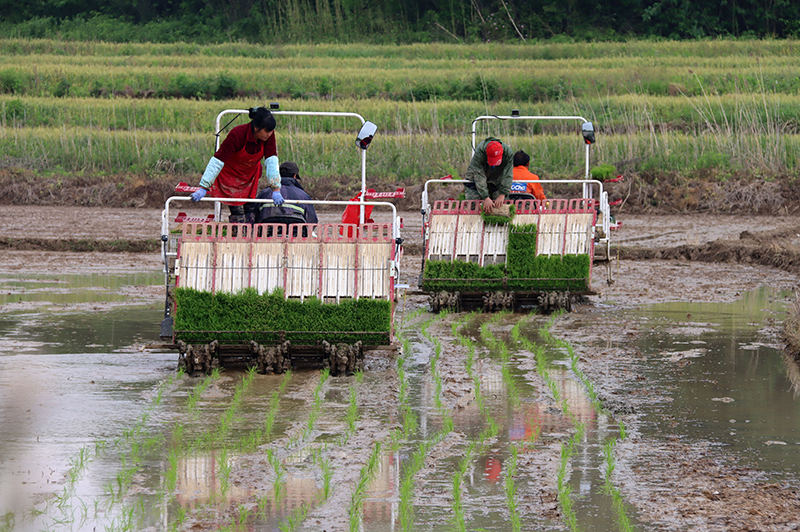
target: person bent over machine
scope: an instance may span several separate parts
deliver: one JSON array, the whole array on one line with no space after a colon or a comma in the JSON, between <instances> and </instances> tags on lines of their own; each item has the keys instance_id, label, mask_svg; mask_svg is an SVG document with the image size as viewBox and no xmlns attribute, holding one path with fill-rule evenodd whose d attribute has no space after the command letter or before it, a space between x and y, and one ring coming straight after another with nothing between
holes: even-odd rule
<instances>
[{"instance_id":1,"label":"person bent over machine","mask_svg":"<svg viewBox=\"0 0 800 532\"><path fill-rule=\"evenodd\" d=\"M511 148L498 139L489 137L476 146L464 178L470 182L465 184L465 196L467 200L481 200L483 209L486 214L491 214L493 209L501 206L510 193L513 179L513 157Z\"/></svg>"},{"instance_id":2,"label":"person bent over machine","mask_svg":"<svg viewBox=\"0 0 800 532\"><path fill-rule=\"evenodd\" d=\"M190 196L196 203L208 194L212 197L252 199L256 197L262 172L262 163L270 191L270 197L276 205L282 205L284 201L280 191L281 187L275 133L276 122L272 113L264 107L251 108L249 112L250 123L237 126L230 131L218 150L210 160L200 181L200 188ZM224 202L229 206L230 214L229 221L233 223L255 223L258 211L258 204L239 202Z\"/></svg>"}]
</instances>

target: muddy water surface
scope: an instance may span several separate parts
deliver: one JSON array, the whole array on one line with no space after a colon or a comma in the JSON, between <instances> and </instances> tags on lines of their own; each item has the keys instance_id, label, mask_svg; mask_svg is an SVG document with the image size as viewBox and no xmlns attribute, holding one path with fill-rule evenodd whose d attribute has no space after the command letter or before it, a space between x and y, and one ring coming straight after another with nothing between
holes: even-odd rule
<instances>
[{"instance_id":1,"label":"muddy water surface","mask_svg":"<svg viewBox=\"0 0 800 532\"><path fill-rule=\"evenodd\" d=\"M665 396L642 419L642 430L658 434L671 434L691 440L708 440L765 471L772 480L790 480L800 487L800 462L795 459L800 449L800 407L796 363L785 358L768 329L783 322L785 304L794 294L763 288L743 294L741 299L732 303L669 303L653 306L630 316L640 324L641 333L635 344L645 357L637 367L647 382Z\"/></svg>"},{"instance_id":2,"label":"muddy water surface","mask_svg":"<svg viewBox=\"0 0 800 532\"><path fill-rule=\"evenodd\" d=\"M113 279L93 275L72 279L35 276L6 276L0 323L0 530L178 530L193 529L312 530L615 530L689 529L685 520L659 526L631 487L649 474L640 457L627 455L637 442L679 441L757 468L761 479L795 483L800 473L793 457L800 442L796 369L780 356L770 329L780 317L788 293L767 289L744 293L733 303L666 303L611 314L630 330L580 344L583 331L609 323L609 313L577 313L556 318L554 338L545 333L550 317L524 314L486 315L429 315L422 299L412 303L397 322L406 346L396 357L375 352L363 377L329 377L315 370L268 376L233 369L217 375L189 377L176 374L176 353L142 351L142 344L156 338L163 308L153 302L115 307L117 294L135 292L137 286L161 283L159 273ZM590 357L621 348L629 362L615 366L623 357L598 364ZM616 445L619 468L610 474L605 450ZM585 372L600 394L598 403L577 371ZM573 338L577 356L557 338Z\"/></svg>"}]
</instances>

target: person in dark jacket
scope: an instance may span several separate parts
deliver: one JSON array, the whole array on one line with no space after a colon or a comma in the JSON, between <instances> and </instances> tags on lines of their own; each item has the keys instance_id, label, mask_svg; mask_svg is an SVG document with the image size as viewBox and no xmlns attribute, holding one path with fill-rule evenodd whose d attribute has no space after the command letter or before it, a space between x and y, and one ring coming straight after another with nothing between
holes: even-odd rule
<instances>
[{"instance_id":1,"label":"person in dark jacket","mask_svg":"<svg viewBox=\"0 0 800 532\"><path fill-rule=\"evenodd\" d=\"M260 212L257 219L258 223L303 223L314 224L318 223L318 218L313 205L305 204L285 203L279 206L268 204L262 204ZM280 195L286 200L296 200L300 201L312 199L302 187L298 167L296 163L288 161L281 164L279 168L281 179ZM272 189L266 188L257 197L263 199L272 199Z\"/></svg>"}]
</instances>

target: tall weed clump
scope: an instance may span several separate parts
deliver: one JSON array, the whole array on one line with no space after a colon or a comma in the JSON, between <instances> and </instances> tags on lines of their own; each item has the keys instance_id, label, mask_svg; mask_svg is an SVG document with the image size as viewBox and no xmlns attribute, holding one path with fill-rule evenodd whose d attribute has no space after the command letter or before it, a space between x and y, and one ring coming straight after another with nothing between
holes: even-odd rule
<instances>
[{"instance_id":1,"label":"tall weed clump","mask_svg":"<svg viewBox=\"0 0 800 532\"><path fill-rule=\"evenodd\" d=\"M281 290L268 294L259 294L255 289L249 288L235 294L206 292L188 288L176 288L175 293L176 304L175 323L176 338L189 343L208 343L215 339L221 343L246 343L252 340L261 343L277 343L287 340L297 343L315 343L320 341L353 343L360 340L367 344L385 344L389 342L389 332L391 328L391 303L385 300L361 299L348 299L336 304L323 303L315 298L308 298L302 302L295 300L285 300ZM356 334L352 333L376 333L372 334Z\"/></svg>"}]
</instances>

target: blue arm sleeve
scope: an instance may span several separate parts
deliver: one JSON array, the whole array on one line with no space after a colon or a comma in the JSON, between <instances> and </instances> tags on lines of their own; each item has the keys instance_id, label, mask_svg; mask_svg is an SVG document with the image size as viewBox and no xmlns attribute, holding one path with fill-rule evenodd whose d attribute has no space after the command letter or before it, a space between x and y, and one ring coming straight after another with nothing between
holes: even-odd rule
<instances>
[{"instance_id":1,"label":"blue arm sleeve","mask_svg":"<svg viewBox=\"0 0 800 532\"><path fill-rule=\"evenodd\" d=\"M200 181L200 186L207 189L211 187L224 166L223 162L215 157L212 157L209 162Z\"/></svg>"},{"instance_id":2,"label":"blue arm sleeve","mask_svg":"<svg viewBox=\"0 0 800 532\"><path fill-rule=\"evenodd\" d=\"M264 167L265 175L268 181L268 186L274 190L280 190L281 186L281 178L279 174L279 161L277 155L267 157L264 161Z\"/></svg>"}]
</instances>

